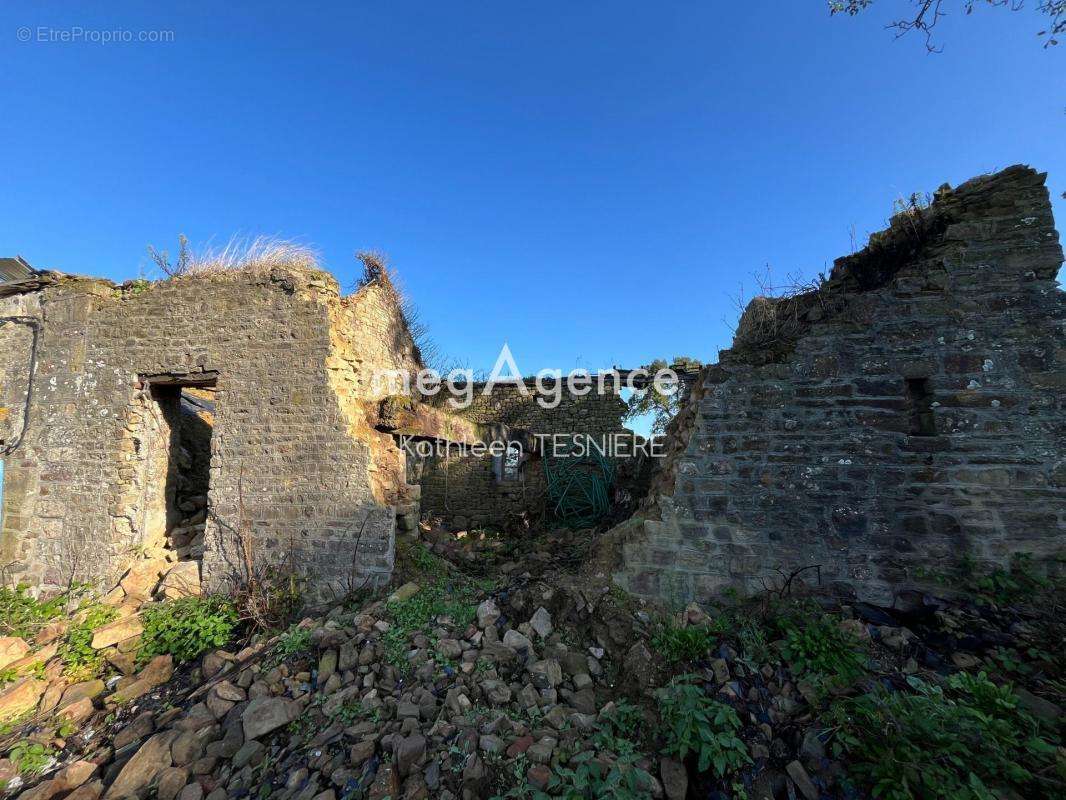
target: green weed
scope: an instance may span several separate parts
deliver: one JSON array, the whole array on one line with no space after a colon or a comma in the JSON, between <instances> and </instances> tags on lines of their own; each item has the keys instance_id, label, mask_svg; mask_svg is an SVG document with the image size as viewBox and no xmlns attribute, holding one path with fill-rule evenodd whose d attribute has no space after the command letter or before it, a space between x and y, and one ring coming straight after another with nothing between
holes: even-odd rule
<instances>
[{"instance_id":1,"label":"green weed","mask_svg":"<svg viewBox=\"0 0 1066 800\"><path fill-rule=\"evenodd\" d=\"M143 632L141 649L138 655L138 661L145 662L158 655L171 654L179 664L195 659L209 649L220 647L230 641L237 624L237 614L231 602L224 598L216 596L203 597L189 597L147 606L142 612Z\"/></svg>"},{"instance_id":2,"label":"green weed","mask_svg":"<svg viewBox=\"0 0 1066 800\"><path fill-rule=\"evenodd\" d=\"M697 682L697 675L683 675L673 680L669 686L658 691L666 741L664 752L683 760L694 754L700 773L712 768L717 776L722 777L751 762L746 746L737 735L742 723L736 713L730 706L712 699Z\"/></svg>"},{"instance_id":3,"label":"green weed","mask_svg":"<svg viewBox=\"0 0 1066 800\"><path fill-rule=\"evenodd\" d=\"M841 629L835 619L816 610L802 610L778 619L778 626L785 636L781 652L795 675L804 677L817 686L823 684L829 687L841 687L851 684L864 673L866 665L866 653L861 643Z\"/></svg>"},{"instance_id":4,"label":"green weed","mask_svg":"<svg viewBox=\"0 0 1066 800\"><path fill-rule=\"evenodd\" d=\"M28 586L21 584L12 589L7 587L0 588L0 634L29 640L47 623L63 615L70 595L62 594L44 601L37 600L30 595Z\"/></svg>"},{"instance_id":5,"label":"green weed","mask_svg":"<svg viewBox=\"0 0 1066 800\"><path fill-rule=\"evenodd\" d=\"M104 663L101 652L91 647L94 631L118 617L116 609L100 604L90 604L80 612L80 617L70 625L58 649L58 655L64 666L64 675L73 682L89 680L99 673Z\"/></svg>"},{"instance_id":6,"label":"green weed","mask_svg":"<svg viewBox=\"0 0 1066 800\"><path fill-rule=\"evenodd\" d=\"M652 645L656 653L673 663L690 662L704 657L711 648L716 644L717 637L707 626L690 626L685 628L671 627L664 627L655 634L652 640Z\"/></svg>"},{"instance_id":7,"label":"green weed","mask_svg":"<svg viewBox=\"0 0 1066 800\"><path fill-rule=\"evenodd\" d=\"M452 579L442 576L433 583L422 587L419 592L407 600L387 604L390 627L382 637L386 660L394 666L402 670L407 668L407 654L410 635L426 629L436 617L448 617L456 626L463 627L476 617L477 599L484 591L483 584L463 577Z\"/></svg>"},{"instance_id":8,"label":"green weed","mask_svg":"<svg viewBox=\"0 0 1066 800\"><path fill-rule=\"evenodd\" d=\"M960 673L948 678L943 688L913 677L908 680L912 692L893 692L883 689L855 698L839 701L831 708L829 718L834 724L833 752L837 756L848 755L848 769L853 779L876 797L888 800L916 800L928 798L951 800L990 800L1007 795L1031 798L1061 796L1066 766L1053 744L1043 737L1039 723L1020 708L1010 686L995 686L983 672L976 676Z\"/></svg>"},{"instance_id":9,"label":"green weed","mask_svg":"<svg viewBox=\"0 0 1066 800\"><path fill-rule=\"evenodd\" d=\"M26 776L35 776L41 774L54 761L55 751L51 748L41 743L28 740L21 740L14 745L8 757L20 774Z\"/></svg>"}]
</instances>

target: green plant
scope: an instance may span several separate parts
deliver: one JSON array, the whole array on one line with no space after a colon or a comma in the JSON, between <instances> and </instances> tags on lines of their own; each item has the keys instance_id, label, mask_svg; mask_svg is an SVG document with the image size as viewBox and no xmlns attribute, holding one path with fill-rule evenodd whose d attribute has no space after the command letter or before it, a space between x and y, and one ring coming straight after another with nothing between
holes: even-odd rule
<instances>
[{"instance_id":1,"label":"green plant","mask_svg":"<svg viewBox=\"0 0 1066 800\"><path fill-rule=\"evenodd\" d=\"M0 687L2 687L17 680L19 676L17 670L12 667L4 667L0 672Z\"/></svg>"},{"instance_id":2,"label":"green plant","mask_svg":"<svg viewBox=\"0 0 1066 800\"><path fill-rule=\"evenodd\" d=\"M635 390L627 401L627 411L622 419L630 420L648 415L652 416L652 433L663 433L670 422L683 407L685 396L684 383L676 384L664 381L660 390L660 381L650 381L645 388ZM650 376L654 377L670 368L678 372L696 372L703 366L701 362L686 356L675 356L669 366L664 359L658 359L643 367Z\"/></svg>"},{"instance_id":3,"label":"green plant","mask_svg":"<svg viewBox=\"0 0 1066 800\"><path fill-rule=\"evenodd\" d=\"M815 683L823 682L831 686L843 686L851 683L863 674L866 664L865 653L860 642L842 630L834 619L819 612L784 617L780 624L784 633L784 641L781 652L795 674L804 675Z\"/></svg>"},{"instance_id":4,"label":"green plant","mask_svg":"<svg viewBox=\"0 0 1066 800\"><path fill-rule=\"evenodd\" d=\"M0 588L0 631L1 635L30 639L36 634L38 630L50 621L64 614L70 595L64 593L43 601L30 596L28 586L21 584L14 588L4 587Z\"/></svg>"},{"instance_id":5,"label":"green plant","mask_svg":"<svg viewBox=\"0 0 1066 800\"><path fill-rule=\"evenodd\" d=\"M286 726L286 730L291 736L305 740L320 730L319 721L316 717L305 713L299 716Z\"/></svg>"},{"instance_id":6,"label":"green plant","mask_svg":"<svg viewBox=\"0 0 1066 800\"><path fill-rule=\"evenodd\" d=\"M407 669L408 640L411 635L428 627L430 622L438 617L448 617L456 626L462 626L473 620L476 614L476 598L483 592L483 584L462 577L452 578L441 576L436 581L421 588L419 592L408 599L387 604L390 627L382 637L386 660L399 669Z\"/></svg>"},{"instance_id":7,"label":"green plant","mask_svg":"<svg viewBox=\"0 0 1066 800\"><path fill-rule=\"evenodd\" d=\"M653 637L652 644L655 651L669 661L675 663L691 661L698 659L706 655L708 651L716 642L716 635L707 626L692 626L681 628L671 626L660 629Z\"/></svg>"},{"instance_id":8,"label":"green plant","mask_svg":"<svg viewBox=\"0 0 1066 800\"><path fill-rule=\"evenodd\" d=\"M736 734L742 725L735 711L729 706L713 699L696 683L697 675L683 675L673 680L669 686L658 691L666 741L664 752L684 760L691 754L696 757L698 770L702 772L712 767L717 776L721 777L751 761L744 743Z\"/></svg>"},{"instance_id":9,"label":"green plant","mask_svg":"<svg viewBox=\"0 0 1066 800\"><path fill-rule=\"evenodd\" d=\"M280 635L272 650L270 662L276 664L290 657L310 651L311 645L311 629L297 626L292 626Z\"/></svg>"},{"instance_id":10,"label":"green plant","mask_svg":"<svg viewBox=\"0 0 1066 800\"><path fill-rule=\"evenodd\" d=\"M1043 737L1039 723L1020 708L1010 686L995 686L983 672L975 676L963 672L948 678L943 687L909 677L910 692L894 692L884 689L835 703L828 716L833 724L833 749L835 756L848 755L851 778L869 789L874 796L888 800L913 800L931 798L950 800L990 800L1008 789L1027 798L1062 796L1066 767L1054 746Z\"/></svg>"},{"instance_id":11,"label":"green plant","mask_svg":"<svg viewBox=\"0 0 1066 800\"><path fill-rule=\"evenodd\" d=\"M342 723L346 726L350 726L360 721L369 720L377 723L381 721L382 717L381 707L369 708L358 699L341 704L332 715L333 719Z\"/></svg>"},{"instance_id":12,"label":"green plant","mask_svg":"<svg viewBox=\"0 0 1066 800\"><path fill-rule=\"evenodd\" d=\"M420 542L416 542L411 545L408 550L407 555L415 569L420 573L438 576L442 574L445 568L442 560L432 553Z\"/></svg>"},{"instance_id":13,"label":"green plant","mask_svg":"<svg viewBox=\"0 0 1066 800\"><path fill-rule=\"evenodd\" d=\"M765 663L771 660L772 654L764 626L755 618L746 616L740 620L737 636L741 646L742 658L750 665L757 665Z\"/></svg>"},{"instance_id":14,"label":"green plant","mask_svg":"<svg viewBox=\"0 0 1066 800\"><path fill-rule=\"evenodd\" d=\"M20 740L13 747L8 757L20 774L28 776L35 776L40 774L53 763L55 754L54 750L41 743L29 740Z\"/></svg>"},{"instance_id":15,"label":"green plant","mask_svg":"<svg viewBox=\"0 0 1066 800\"><path fill-rule=\"evenodd\" d=\"M143 634L138 660L144 662L158 655L171 654L179 664L194 659L206 651L226 644L232 636L237 623L237 615L231 601L218 596L203 597L189 597L147 606L142 612Z\"/></svg>"},{"instance_id":16,"label":"green plant","mask_svg":"<svg viewBox=\"0 0 1066 800\"><path fill-rule=\"evenodd\" d=\"M151 284L147 279L142 277L130 281L128 285L129 294L136 295L142 294L150 288Z\"/></svg>"},{"instance_id":17,"label":"green plant","mask_svg":"<svg viewBox=\"0 0 1066 800\"><path fill-rule=\"evenodd\" d=\"M64 674L73 681L81 681L90 679L99 672L103 664L103 658L100 651L92 649L91 643L95 631L117 617L117 611L113 608L99 604L92 603L82 609L68 629L58 649L58 654L64 666Z\"/></svg>"},{"instance_id":18,"label":"green plant","mask_svg":"<svg viewBox=\"0 0 1066 800\"><path fill-rule=\"evenodd\" d=\"M640 708L623 699L614 703L612 708L605 708L601 713L601 725L597 735L601 735L605 731L617 736L632 738L642 727L644 723L644 715Z\"/></svg>"},{"instance_id":19,"label":"green plant","mask_svg":"<svg viewBox=\"0 0 1066 800\"><path fill-rule=\"evenodd\" d=\"M636 765L640 755L636 753L621 754L612 761L607 761L590 750L571 757L567 766L556 766L548 785L551 794L533 793L534 800L543 800L550 797L561 798L565 800L598 800L602 798L612 798L616 800L643 800L651 796L652 777Z\"/></svg>"},{"instance_id":20,"label":"green plant","mask_svg":"<svg viewBox=\"0 0 1066 800\"><path fill-rule=\"evenodd\" d=\"M1025 553L1014 553L1009 568L995 567L991 569L981 569L969 556L963 559L959 571L962 587L984 601L998 605L1010 605L1030 599L1052 586L1049 580L1035 572L1031 554Z\"/></svg>"},{"instance_id":21,"label":"green plant","mask_svg":"<svg viewBox=\"0 0 1066 800\"><path fill-rule=\"evenodd\" d=\"M515 773L517 783L504 794L496 796L493 800L546 800L550 798L565 798L569 800L589 800L607 797L619 800L636 800L651 797L652 777L636 764L645 758L632 739L643 726L644 716L639 708L623 700L601 714L599 725L591 738L592 750L575 755L556 766L545 792L535 789L524 780L524 770Z\"/></svg>"}]
</instances>

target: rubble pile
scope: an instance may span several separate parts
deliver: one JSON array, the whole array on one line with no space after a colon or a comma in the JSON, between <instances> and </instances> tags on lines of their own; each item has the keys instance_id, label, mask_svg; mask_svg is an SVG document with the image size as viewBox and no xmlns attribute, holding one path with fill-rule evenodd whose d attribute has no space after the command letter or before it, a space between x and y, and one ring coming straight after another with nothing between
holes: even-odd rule
<instances>
[{"instance_id":1,"label":"rubble pile","mask_svg":"<svg viewBox=\"0 0 1066 800\"><path fill-rule=\"evenodd\" d=\"M839 798L856 796L845 759L833 749L826 708L836 698L975 669L992 669L1005 651L1026 651L1043 635L1023 616L996 607L919 596L906 608L887 609L818 595L804 601L865 654L861 676L827 688L786 658L780 641L751 642L749 618L734 610L690 607L670 616L612 588L604 575L552 571L552 549L541 543L524 549L538 556L529 562L515 561L492 583L472 576L432 553L493 551L508 564L497 540L422 529L422 541L402 544L401 583L387 596L335 604L279 633L253 635L244 646L210 651L176 672L170 656L158 656L134 672L137 614L124 614L95 631L94 638L118 676L60 687L46 658L43 677L23 677L0 696L0 714L37 709L13 734L48 747L52 760L34 776L21 775L12 756L0 760L0 780L27 800L276 798L280 800L396 800L598 796L608 784L583 782L588 772L620 781L606 796L662 798ZM671 749L661 720L663 692L682 672L702 693L736 712L744 766L726 778ZM1037 674L1035 690L1016 689L1022 706L1061 731L1062 713ZM47 653L48 644L7 641L0 648L16 670ZM677 657L663 633L679 631L708 636L708 645L691 657ZM71 720L62 730L40 721L59 715ZM572 534L553 532L553 543Z\"/></svg>"}]
</instances>

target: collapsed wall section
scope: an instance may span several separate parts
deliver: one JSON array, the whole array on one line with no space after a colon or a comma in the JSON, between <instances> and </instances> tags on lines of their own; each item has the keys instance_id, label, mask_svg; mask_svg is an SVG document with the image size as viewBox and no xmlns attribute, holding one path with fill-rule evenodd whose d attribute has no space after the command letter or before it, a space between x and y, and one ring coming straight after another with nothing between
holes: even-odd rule
<instances>
[{"instance_id":1,"label":"collapsed wall section","mask_svg":"<svg viewBox=\"0 0 1066 800\"><path fill-rule=\"evenodd\" d=\"M352 296L335 298L329 303L331 342L331 352L327 364L331 387L337 396L348 427L349 435L370 444L369 484L377 502L390 505L406 505L415 500L416 491L407 485L407 469L403 450L397 447L392 436L377 429L379 402L391 394L397 377L412 375L423 367L421 355L408 327L399 296L386 275L368 283Z\"/></svg>"},{"instance_id":2,"label":"collapsed wall section","mask_svg":"<svg viewBox=\"0 0 1066 800\"><path fill-rule=\"evenodd\" d=\"M347 403L361 392L361 384L342 397L334 380L339 336L333 325L353 321L336 311L341 302L335 280L326 273L295 267L191 276L152 284L136 283L119 288L104 281L65 279L32 296L41 320L37 372L26 435L7 468L3 550L9 575L47 589L65 586L71 579L112 582L144 548L154 547L167 516L159 510L160 471L174 471L161 442L174 440L153 388L159 382L214 386L207 517L201 565L206 586L218 587L252 569L278 565L306 574L319 593L351 583L386 582L392 569L395 511L375 497L370 478L375 443L353 434ZM360 370L358 337L346 341L352 371ZM0 328L0 352L9 353L13 334ZM21 356L12 371L24 375L26 365ZM13 381L4 375L4 392ZM402 353L391 361L405 364Z\"/></svg>"},{"instance_id":3,"label":"collapsed wall section","mask_svg":"<svg viewBox=\"0 0 1066 800\"><path fill-rule=\"evenodd\" d=\"M1063 258L1043 176L1026 167L1013 167L939 192L931 207L902 214L861 253L839 260L826 286L795 299L755 301L742 318L734 347L707 369L672 431L671 455L658 475L644 517L619 532L621 555L616 581L634 593L677 601L710 597L727 587L756 592L800 568L807 583L838 584L868 599L888 601L901 586L921 586L931 571L948 569L965 557L989 564L1007 564L1012 553L1027 552L1045 560L1062 559L1066 524L1066 297L1055 282Z\"/></svg>"}]
</instances>

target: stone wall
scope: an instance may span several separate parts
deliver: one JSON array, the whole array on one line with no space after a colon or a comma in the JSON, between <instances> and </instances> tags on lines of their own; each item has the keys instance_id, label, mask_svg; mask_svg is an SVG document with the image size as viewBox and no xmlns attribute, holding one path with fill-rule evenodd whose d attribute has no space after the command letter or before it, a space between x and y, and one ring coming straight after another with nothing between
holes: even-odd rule
<instances>
[{"instance_id":1,"label":"stone wall","mask_svg":"<svg viewBox=\"0 0 1066 800\"><path fill-rule=\"evenodd\" d=\"M644 516L617 533L623 542L616 581L635 593L678 601L710 597L727 586L753 592L781 582L781 574L816 565L801 577L808 583L845 584L867 598L887 602L900 587L921 585L930 571L948 569L965 555L985 564L1006 564L1015 551L1050 559L1064 552L1066 525L1066 297L1055 282L1063 257L1042 175L1026 167L1014 167L938 192L931 208L903 213L861 253L839 260L822 291L778 301L759 299L744 313L733 348L707 369L672 429L671 456L659 474Z\"/></svg>"},{"instance_id":2,"label":"stone wall","mask_svg":"<svg viewBox=\"0 0 1066 800\"><path fill-rule=\"evenodd\" d=\"M439 517L454 528L481 527L506 528L519 518L544 511L545 483L542 460L526 448L530 458L524 463L518 481L499 481L494 471L492 458L461 454L457 448L447 457L430 459L421 467L421 513ZM566 434L589 435L599 443L601 436L625 432L621 419L627 408L616 392L599 395L595 389L584 397L570 394L564 385L561 400L557 408L544 408L537 403L535 387L512 384L495 384L488 395L484 394L485 383L474 385L473 402L469 408L452 411L445 392L424 400L472 422L539 434Z\"/></svg>"},{"instance_id":3,"label":"stone wall","mask_svg":"<svg viewBox=\"0 0 1066 800\"><path fill-rule=\"evenodd\" d=\"M341 298L334 278L316 270L288 268L190 276L151 284L135 283L120 288L101 280L64 278L37 293L0 300L0 317L12 306L33 307L42 321L38 366L27 436L7 462L2 549L8 574L47 589L65 585L72 578L113 582L137 552L159 540L161 491L165 492L171 426L157 395L158 380L216 385L210 471L210 504L202 566L205 583L217 587L245 568L237 533L243 509L255 563L296 565L320 590L343 583L351 574L384 582L391 572L394 543L394 509L384 501L403 487L386 487L371 477L376 461L396 461L396 447L355 424L364 403L372 405L363 375L377 368L414 369L419 359L391 295L370 284L353 297ZM0 327L0 393L9 416L22 414L17 395L26 372L25 333Z\"/></svg>"}]
</instances>

